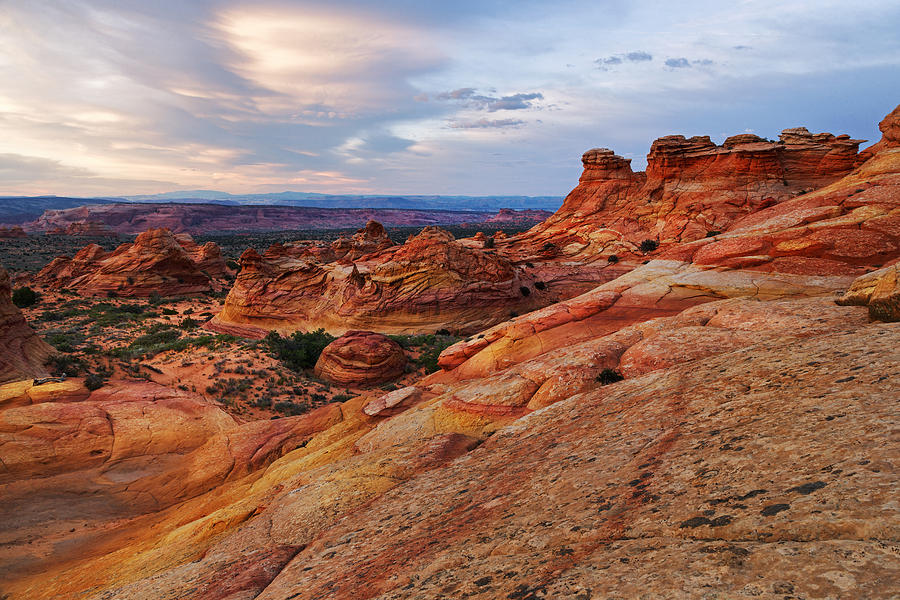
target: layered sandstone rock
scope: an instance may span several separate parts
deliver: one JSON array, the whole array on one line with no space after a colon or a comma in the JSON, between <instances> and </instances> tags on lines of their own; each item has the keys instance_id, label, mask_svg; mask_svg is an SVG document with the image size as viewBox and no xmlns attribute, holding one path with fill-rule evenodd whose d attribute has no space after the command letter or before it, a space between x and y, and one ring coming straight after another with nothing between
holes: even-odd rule
<instances>
[{"instance_id":1,"label":"layered sandstone rock","mask_svg":"<svg viewBox=\"0 0 900 600\"><path fill-rule=\"evenodd\" d=\"M183 233L175 236L176 241L188 254L199 270L213 279L225 279L233 275L231 271L227 266L223 255L219 246L213 242L208 242L201 246L195 242L193 238L188 234Z\"/></svg>"},{"instance_id":2,"label":"layered sandstone rock","mask_svg":"<svg viewBox=\"0 0 900 600\"><path fill-rule=\"evenodd\" d=\"M900 320L900 268L897 263L861 276L855 280L846 294L836 302L841 305L859 305L868 307L870 317L874 320L895 322Z\"/></svg>"},{"instance_id":3,"label":"layered sandstone rock","mask_svg":"<svg viewBox=\"0 0 900 600\"><path fill-rule=\"evenodd\" d=\"M787 200L799 193L823 187L848 174L856 165L858 145L864 140L853 140L846 135L812 134L804 128L785 129L776 143L751 134L732 135L719 147L706 136L666 136L655 141L648 155L646 172L633 172L629 161L604 148L589 150L582 158L584 169L578 186L567 197L562 207L549 219L514 239L508 250L516 256L552 255L583 260L598 256L640 254L639 243L647 238L665 244L701 239L711 232L727 230L737 219L761 208Z\"/></svg>"},{"instance_id":4,"label":"layered sandstone rock","mask_svg":"<svg viewBox=\"0 0 900 600\"><path fill-rule=\"evenodd\" d=\"M67 224L65 227L54 227L46 231L46 235L60 235L90 237L113 237L117 236L116 232L104 223L93 221L78 221Z\"/></svg>"},{"instance_id":5,"label":"layered sandstone rock","mask_svg":"<svg viewBox=\"0 0 900 600\"><path fill-rule=\"evenodd\" d=\"M403 244L364 256L355 262L347 261L324 263L282 247L272 247L263 256L250 249L241 257L241 270L221 312L211 324L215 330L260 335L270 329L285 332L323 328L332 334L340 334L354 328L390 333L430 333L443 328L453 331L474 331L507 318L511 311L525 311L548 302L532 277L503 258L489 251L460 243L447 231L434 227L427 227Z\"/></svg>"},{"instance_id":6,"label":"layered sandstone rock","mask_svg":"<svg viewBox=\"0 0 900 600\"><path fill-rule=\"evenodd\" d=\"M210 242L201 247L188 236L178 239L167 229L146 230L131 244L124 244L109 254L96 244L91 244L80 251L71 259L64 257L56 258L34 277L35 283L55 289L71 289L88 295L142 297L156 293L165 296L200 293L219 288L218 279L230 275L218 246Z\"/></svg>"},{"instance_id":7,"label":"layered sandstone rock","mask_svg":"<svg viewBox=\"0 0 900 600\"><path fill-rule=\"evenodd\" d=\"M323 350L313 370L317 376L333 383L356 386L369 386L393 380L402 375L407 361L405 353L398 343L381 334L365 331L349 331L332 342Z\"/></svg>"},{"instance_id":8,"label":"layered sandstone rock","mask_svg":"<svg viewBox=\"0 0 900 600\"><path fill-rule=\"evenodd\" d=\"M597 337L619 327L655 316L671 315L690 306L721 298L752 297L763 299L804 296L826 296L849 288L855 278L900 256L900 154L887 136L881 143L881 149L848 175L821 189L776 204L735 221L730 229L717 235L664 248L653 261L577 297L499 325L445 351L439 363L458 377L480 377L502 366L559 348L576 341ZM595 153L589 161L606 172L625 169L622 161L608 153Z\"/></svg>"},{"instance_id":9,"label":"layered sandstone rock","mask_svg":"<svg viewBox=\"0 0 900 600\"><path fill-rule=\"evenodd\" d=\"M329 418L306 416L211 430L206 444L196 434L176 435L178 428L209 425L168 417L155 445L139 436L144 419L157 419L152 410L118 407L111 426L136 433L123 440L119 462L107 458L108 423L79 438L66 434L69 457L46 476L35 459L28 463L45 476L5 483L3 511L17 513L0 532L8 542L0 553L10 600L75 596L86 590L102 598L428 598L454 593L479 598L605 594L692 595L697 589L726 596L840 595L845 589L874 598L890 596L894 559L882 549L900 533L900 522L891 508L897 482L890 465L900 451L890 435L894 391L891 378L900 331L888 324L869 324L863 307L841 307L822 299L765 302L737 299L709 304L547 356L476 383L421 384L419 403L393 416L366 417L365 398L330 409ZM31 422L52 425L67 411L27 405L1 413L4 423L17 423L17 435L39 437ZM603 364L622 367L625 361L635 369L624 382L603 386L594 378ZM91 397L78 410L110 410L106 399ZM66 423L92 423L86 416L70 415ZM166 445L181 437L187 441L178 451ZM30 517L40 506L41 523Z\"/></svg>"},{"instance_id":10,"label":"layered sandstone rock","mask_svg":"<svg viewBox=\"0 0 900 600\"><path fill-rule=\"evenodd\" d=\"M12 303L10 278L8 272L0 266L0 383L39 376L48 374L43 365L53 353L53 348L46 343L30 328L20 310Z\"/></svg>"}]
</instances>

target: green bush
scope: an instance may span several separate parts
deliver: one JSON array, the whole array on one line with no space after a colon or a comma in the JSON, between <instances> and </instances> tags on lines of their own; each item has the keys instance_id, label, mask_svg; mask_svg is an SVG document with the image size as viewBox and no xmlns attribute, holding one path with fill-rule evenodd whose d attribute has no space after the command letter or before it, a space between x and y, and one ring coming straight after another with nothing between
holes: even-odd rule
<instances>
[{"instance_id":1,"label":"green bush","mask_svg":"<svg viewBox=\"0 0 900 600\"><path fill-rule=\"evenodd\" d=\"M51 357L47 364L51 372L55 376L60 376L64 374L68 376L76 376L86 370L87 365L83 359L63 354L59 354Z\"/></svg>"},{"instance_id":2,"label":"green bush","mask_svg":"<svg viewBox=\"0 0 900 600\"><path fill-rule=\"evenodd\" d=\"M92 391L102 388L106 383L106 379L101 374L89 373L86 377L84 382L85 386L88 390Z\"/></svg>"},{"instance_id":3,"label":"green bush","mask_svg":"<svg viewBox=\"0 0 900 600\"><path fill-rule=\"evenodd\" d=\"M640 244L640 251L646 254L653 251L657 249L659 245L658 241L650 239L644 239Z\"/></svg>"},{"instance_id":4,"label":"green bush","mask_svg":"<svg viewBox=\"0 0 900 600\"><path fill-rule=\"evenodd\" d=\"M266 336L265 340L271 354L290 370L299 371L314 367L321 353L327 345L336 339L321 328L313 332L307 333L296 332L289 337L282 337L276 332L271 332Z\"/></svg>"},{"instance_id":5,"label":"green bush","mask_svg":"<svg viewBox=\"0 0 900 600\"><path fill-rule=\"evenodd\" d=\"M21 288L16 288L12 293L12 300L15 305L20 308L23 308L31 306L35 304L39 301L39 294L27 286Z\"/></svg>"},{"instance_id":6,"label":"green bush","mask_svg":"<svg viewBox=\"0 0 900 600\"><path fill-rule=\"evenodd\" d=\"M623 380L624 378L619 372L613 369L608 368L604 368L599 374L596 379L600 383L603 385L607 385Z\"/></svg>"},{"instance_id":7,"label":"green bush","mask_svg":"<svg viewBox=\"0 0 900 600\"><path fill-rule=\"evenodd\" d=\"M620 259L619 258L616 254L613 254L608 257L608 263L613 264L618 263Z\"/></svg>"}]
</instances>

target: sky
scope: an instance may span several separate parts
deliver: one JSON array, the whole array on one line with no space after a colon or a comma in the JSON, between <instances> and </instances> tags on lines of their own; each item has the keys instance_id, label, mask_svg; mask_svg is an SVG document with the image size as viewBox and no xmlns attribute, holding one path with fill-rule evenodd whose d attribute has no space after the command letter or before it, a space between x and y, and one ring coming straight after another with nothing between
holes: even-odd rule
<instances>
[{"instance_id":1,"label":"sky","mask_svg":"<svg viewBox=\"0 0 900 600\"><path fill-rule=\"evenodd\" d=\"M775 139L783 128L799 126L878 141L877 122L900 102L900 3L895 0L764 0L655 2L634 0L548 1L515 0L243 1L229 0L0 0L0 195L131 195L208 188L233 193L269 193L287 190L328 193L482 195L565 195L578 181L581 153L592 147L610 147L642 169L652 140L668 134L710 135L715 142L744 131Z\"/></svg>"}]
</instances>

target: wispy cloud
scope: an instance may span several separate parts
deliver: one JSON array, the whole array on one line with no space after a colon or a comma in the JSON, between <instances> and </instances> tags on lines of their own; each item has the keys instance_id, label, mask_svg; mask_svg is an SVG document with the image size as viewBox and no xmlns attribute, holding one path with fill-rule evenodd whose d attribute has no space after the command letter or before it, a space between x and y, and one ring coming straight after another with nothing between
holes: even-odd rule
<instances>
[{"instance_id":1,"label":"wispy cloud","mask_svg":"<svg viewBox=\"0 0 900 600\"><path fill-rule=\"evenodd\" d=\"M544 99L543 94L538 92L519 93L498 97L477 94L475 88L460 88L452 91L439 93L435 96L435 100L452 100L457 101L466 107L493 112L500 110L520 110L535 107L534 101Z\"/></svg>"},{"instance_id":2,"label":"wispy cloud","mask_svg":"<svg viewBox=\"0 0 900 600\"><path fill-rule=\"evenodd\" d=\"M526 122L516 119L503 119L491 120L484 118L473 121L457 121L449 123L449 127L456 129L491 129L515 127L523 125Z\"/></svg>"}]
</instances>

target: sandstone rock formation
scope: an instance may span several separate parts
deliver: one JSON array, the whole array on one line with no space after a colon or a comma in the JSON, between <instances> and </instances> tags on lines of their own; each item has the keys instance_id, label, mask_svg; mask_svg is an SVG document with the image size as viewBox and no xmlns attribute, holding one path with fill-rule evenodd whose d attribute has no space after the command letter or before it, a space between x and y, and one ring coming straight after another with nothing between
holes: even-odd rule
<instances>
[{"instance_id":1,"label":"sandstone rock formation","mask_svg":"<svg viewBox=\"0 0 900 600\"><path fill-rule=\"evenodd\" d=\"M474 331L507 318L511 311L525 311L548 302L531 277L505 259L491 252L460 243L448 231L428 226L404 244L363 256L357 260L323 263L285 247L272 247L263 256L250 249L241 257L241 270L220 314L209 324L214 330L261 336L267 329L285 332L323 328L330 333L341 334L351 329L362 329L390 333L431 333L441 328L465 332Z\"/></svg>"},{"instance_id":2,"label":"sandstone rock formation","mask_svg":"<svg viewBox=\"0 0 900 600\"><path fill-rule=\"evenodd\" d=\"M20 310L12 303L10 278L8 272L0 266L0 383L16 380L46 375L45 362L54 352L53 348L46 343L30 328Z\"/></svg>"},{"instance_id":3,"label":"sandstone rock formation","mask_svg":"<svg viewBox=\"0 0 900 600\"><path fill-rule=\"evenodd\" d=\"M88 295L109 296L145 297L155 293L165 296L200 293L219 288L216 279L225 277L230 273L218 246L210 242L201 247L188 236L178 239L165 229L147 230L138 236L132 244L124 244L108 254L98 245L92 244L79 251L72 259L61 257L55 259L34 277L34 283L56 289L72 289Z\"/></svg>"},{"instance_id":4,"label":"sandstone rock formation","mask_svg":"<svg viewBox=\"0 0 900 600\"><path fill-rule=\"evenodd\" d=\"M439 362L458 376L482 376L501 365L604 334L616 328L656 316L670 315L693 305L717 299L744 296L765 299L805 296L826 296L849 288L855 278L876 266L889 263L900 256L900 154L887 136L881 143L881 149L846 176L825 187L763 209L735 221L729 230L713 236L671 246L656 253L659 258L579 296L500 325L445 351Z\"/></svg>"},{"instance_id":5,"label":"sandstone rock formation","mask_svg":"<svg viewBox=\"0 0 900 600\"><path fill-rule=\"evenodd\" d=\"M812 134L804 128L785 129L776 143L751 134L731 136L719 147L706 136L668 136L655 140L648 155L646 172L632 172L630 161L605 148L589 150L582 157L584 169L578 185L567 197L562 207L550 218L514 239L509 249L517 255L547 254L552 247L551 256L583 259L614 254L640 254L639 243L647 238L664 244L701 239L711 232L726 230L739 218L797 195L832 183L850 172L856 164L858 146L864 140L853 140L846 135Z\"/></svg>"},{"instance_id":6,"label":"sandstone rock formation","mask_svg":"<svg viewBox=\"0 0 900 600\"><path fill-rule=\"evenodd\" d=\"M857 305L868 306L870 318L876 320L893 322L900 321L900 266L896 264L865 274L856 279L846 294L836 302L841 305Z\"/></svg>"},{"instance_id":7,"label":"sandstone rock formation","mask_svg":"<svg viewBox=\"0 0 900 600\"><path fill-rule=\"evenodd\" d=\"M354 330L346 333L329 344L322 352L313 370L317 376L333 383L362 387L388 382L402 375L407 361L405 353L398 343L383 335L371 332Z\"/></svg>"}]
</instances>

